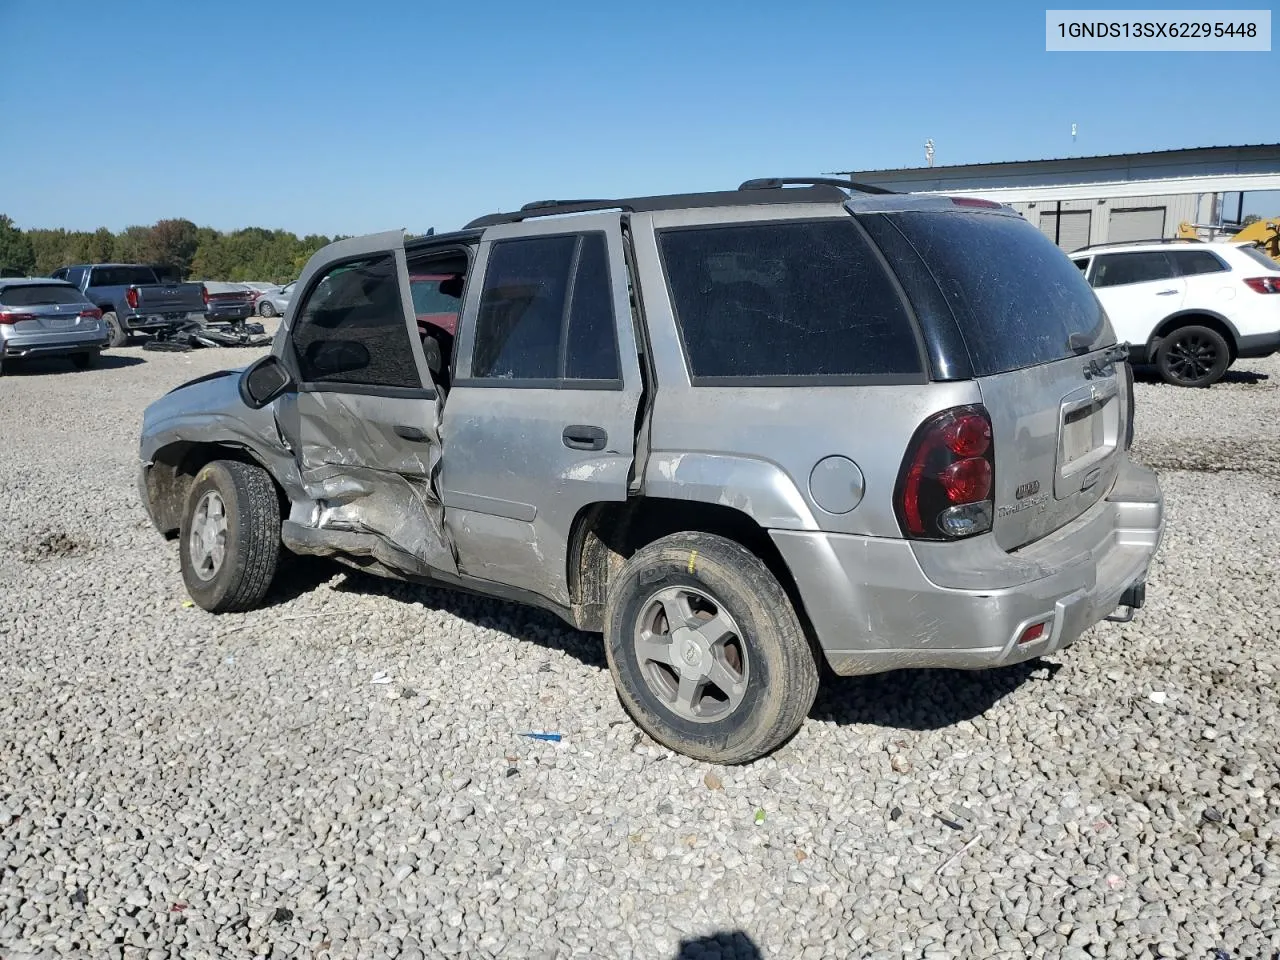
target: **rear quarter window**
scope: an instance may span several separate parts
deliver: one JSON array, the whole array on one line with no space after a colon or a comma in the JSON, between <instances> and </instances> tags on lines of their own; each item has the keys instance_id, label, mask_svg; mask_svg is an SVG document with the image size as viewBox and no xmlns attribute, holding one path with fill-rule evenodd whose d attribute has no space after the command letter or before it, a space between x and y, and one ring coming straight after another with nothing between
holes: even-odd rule
<instances>
[{"instance_id":1,"label":"rear quarter window","mask_svg":"<svg viewBox=\"0 0 1280 960\"><path fill-rule=\"evenodd\" d=\"M907 211L863 217L870 231L887 249L898 249L904 237L937 283L960 329L975 376L988 376L1060 360L1114 343L1114 336L1106 315L1078 265L1042 233L1021 217L998 213Z\"/></svg>"},{"instance_id":2,"label":"rear quarter window","mask_svg":"<svg viewBox=\"0 0 1280 960\"><path fill-rule=\"evenodd\" d=\"M739 384L764 381L822 378L923 378L923 361L907 307L874 251L850 218L667 229L659 233L659 246L692 380L696 385Z\"/></svg>"}]
</instances>

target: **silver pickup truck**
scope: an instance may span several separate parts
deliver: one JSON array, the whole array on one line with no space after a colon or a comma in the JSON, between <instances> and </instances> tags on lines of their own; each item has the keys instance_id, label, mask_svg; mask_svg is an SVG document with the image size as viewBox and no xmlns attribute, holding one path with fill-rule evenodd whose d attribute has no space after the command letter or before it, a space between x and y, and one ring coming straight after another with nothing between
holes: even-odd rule
<instances>
[{"instance_id":1,"label":"silver pickup truck","mask_svg":"<svg viewBox=\"0 0 1280 960\"><path fill-rule=\"evenodd\" d=\"M209 612L247 610L265 598L283 553L324 555L384 576L456 586L548 607L582 630L601 633L620 700L642 729L675 750L714 762L746 762L770 751L796 732L813 704L823 658L840 675L914 667L991 668L1061 651L1102 618L1127 619L1144 603L1148 566L1163 534L1163 501L1155 474L1131 460L1132 375L1096 296L1067 257L1016 213L985 201L893 193L822 179L750 182L721 193L530 205L518 212L481 217L458 232L408 240L399 232L334 242L307 263L268 357L179 387L147 408L140 441L140 491L158 530L179 538L181 571L192 599ZM415 317L410 276L430 274L457 304L456 338Z\"/></svg>"},{"instance_id":2,"label":"silver pickup truck","mask_svg":"<svg viewBox=\"0 0 1280 960\"><path fill-rule=\"evenodd\" d=\"M208 307L207 292L201 283L162 282L153 267L140 264L98 264L65 266L52 274L53 278L66 280L79 288L89 300L103 312L102 318L110 333L109 347L125 346L131 333L164 333L187 323L192 314L203 315Z\"/></svg>"}]
</instances>

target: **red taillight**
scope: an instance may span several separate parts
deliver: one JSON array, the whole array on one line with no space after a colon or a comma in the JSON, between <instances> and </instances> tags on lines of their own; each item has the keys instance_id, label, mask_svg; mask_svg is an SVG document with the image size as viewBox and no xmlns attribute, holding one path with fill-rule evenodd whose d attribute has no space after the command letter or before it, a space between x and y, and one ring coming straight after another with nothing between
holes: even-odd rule
<instances>
[{"instance_id":1,"label":"red taillight","mask_svg":"<svg viewBox=\"0 0 1280 960\"><path fill-rule=\"evenodd\" d=\"M968 504L987 500L990 496L992 481L992 467L986 460L974 457L956 461L942 471L937 477L952 504Z\"/></svg>"},{"instance_id":2,"label":"red taillight","mask_svg":"<svg viewBox=\"0 0 1280 960\"><path fill-rule=\"evenodd\" d=\"M210 297L207 288L202 285L202 293L203 303L207 309L210 299Z\"/></svg>"},{"instance_id":3,"label":"red taillight","mask_svg":"<svg viewBox=\"0 0 1280 960\"><path fill-rule=\"evenodd\" d=\"M0 311L0 324L15 324L20 321L31 320L36 319L36 315L31 313L25 313L10 311Z\"/></svg>"},{"instance_id":4,"label":"red taillight","mask_svg":"<svg viewBox=\"0 0 1280 960\"><path fill-rule=\"evenodd\" d=\"M999 208L1003 205L997 202L978 198L966 197L950 197L954 205L961 206L983 208Z\"/></svg>"},{"instance_id":5,"label":"red taillight","mask_svg":"<svg viewBox=\"0 0 1280 960\"><path fill-rule=\"evenodd\" d=\"M980 404L949 409L933 416L918 428L905 456L895 496L895 505L901 527L907 536L925 539L953 539L985 532L992 527L992 493L994 478L994 452L991 423L986 410Z\"/></svg>"},{"instance_id":6,"label":"red taillight","mask_svg":"<svg viewBox=\"0 0 1280 960\"><path fill-rule=\"evenodd\" d=\"M126 302L131 309L137 309L139 300L137 289L130 287L126 293Z\"/></svg>"},{"instance_id":7,"label":"red taillight","mask_svg":"<svg viewBox=\"0 0 1280 960\"><path fill-rule=\"evenodd\" d=\"M1243 281L1248 287L1258 293L1280 293L1280 275L1272 277L1263 277L1245 278Z\"/></svg>"},{"instance_id":8,"label":"red taillight","mask_svg":"<svg viewBox=\"0 0 1280 960\"><path fill-rule=\"evenodd\" d=\"M85 309L80 312L80 317L84 318L101 319L102 315L102 311L97 308L88 308L90 309Z\"/></svg>"}]
</instances>

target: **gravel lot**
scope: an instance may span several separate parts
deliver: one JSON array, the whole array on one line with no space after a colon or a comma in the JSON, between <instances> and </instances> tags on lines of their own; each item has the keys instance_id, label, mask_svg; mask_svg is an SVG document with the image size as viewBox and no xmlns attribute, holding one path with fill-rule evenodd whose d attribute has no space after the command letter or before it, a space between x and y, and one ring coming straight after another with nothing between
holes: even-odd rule
<instances>
[{"instance_id":1,"label":"gravel lot","mask_svg":"<svg viewBox=\"0 0 1280 960\"><path fill-rule=\"evenodd\" d=\"M1171 523L1142 614L1130 625L1103 624L1060 657L984 674L919 672L827 682L808 724L781 752L748 768L715 768L672 755L639 737L617 703L598 643L537 611L442 591L397 585L316 561L293 572L267 610L215 618L186 603L174 546L150 530L133 487L137 430L145 403L183 380L258 355L222 350L171 356L127 348L86 374L50 361L0 378L0 793L0 957L562 957L1223 957L1270 957L1280 952L1280 762L1277 757L1280 590L1280 358L1246 363L1212 391L1179 391L1150 381L1138 384L1138 454L1162 470ZM520 738L521 731L560 731L561 744Z\"/></svg>"}]
</instances>

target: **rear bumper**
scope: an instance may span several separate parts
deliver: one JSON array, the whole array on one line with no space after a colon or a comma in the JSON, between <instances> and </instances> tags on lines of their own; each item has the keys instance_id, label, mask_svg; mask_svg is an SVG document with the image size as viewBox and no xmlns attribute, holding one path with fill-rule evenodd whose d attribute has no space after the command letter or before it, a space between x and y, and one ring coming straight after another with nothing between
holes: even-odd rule
<instances>
[{"instance_id":1,"label":"rear bumper","mask_svg":"<svg viewBox=\"0 0 1280 960\"><path fill-rule=\"evenodd\" d=\"M189 322L190 314L182 312L153 315L132 315L121 317L121 321L128 331L150 331L167 329Z\"/></svg>"},{"instance_id":2,"label":"rear bumper","mask_svg":"<svg viewBox=\"0 0 1280 960\"><path fill-rule=\"evenodd\" d=\"M904 540L794 531L770 532L792 573L821 647L835 672L849 676L909 667L986 668L1014 663L1061 650L1120 606L1141 606L1148 567L1164 532L1163 502L1153 472L1127 461L1110 495L1056 534L1012 554L1003 553L988 536L952 544L915 544ZM1019 644L1025 630L1043 624L1037 639Z\"/></svg>"},{"instance_id":3,"label":"rear bumper","mask_svg":"<svg viewBox=\"0 0 1280 960\"><path fill-rule=\"evenodd\" d=\"M1237 337L1237 358L1261 358L1270 356L1280 351L1280 330L1268 333Z\"/></svg>"},{"instance_id":4,"label":"rear bumper","mask_svg":"<svg viewBox=\"0 0 1280 960\"><path fill-rule=\"evenodd\" d=\"M18 335L0 336L0 356L7 358L21 358L82 353L103 348L108 343L106 328L100 327L95 331L44 332Z\"/></svg>"},{"instance_id":5,"label":"rear bumper","mask_svg":"<svg viewBox=\"0 0 1280 960\"><path fill-rule=\"evenodd\" d=\"M254 304L244 303L231 306L221 306L209 309L205 314L205 319L210 322L231 322L246 319L254 315L255 311Z\"/></svg>"}]
</instances>

